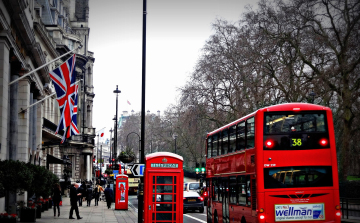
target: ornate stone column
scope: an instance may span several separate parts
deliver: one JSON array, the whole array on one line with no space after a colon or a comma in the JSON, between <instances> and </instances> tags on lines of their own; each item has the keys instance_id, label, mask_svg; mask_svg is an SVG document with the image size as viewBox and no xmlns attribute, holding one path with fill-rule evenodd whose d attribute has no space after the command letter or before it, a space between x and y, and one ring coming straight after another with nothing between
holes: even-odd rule
<instances>
[{"instance_id":1,"label":"ornate stone column","mask_svg":"<svg viewBox=\"0 0 360 223\"><path fill-rule=\"evenodd\" d=\"M91 157L93 153L93 150L90 148L86 148L82 150L82 155L83 153L85 160L84 158L85 164L85 175L84 177L88 180L92 180L92 162Z\"/></svg>"},{"instance_id":2,"label":"ornate stone column","mask_svg":"<svg viewBox=\"0 0 360 223\"><path fill-rule=\"evenodd\" d=\"M0 159L5 160L8 156L8 146L7 142L8 132L9 107L9 85L8 87L9 79L9 72L10 68L9 63L10 49L10 45L6 38L1 38L0 41L0 87L1 85L0 92L0 99L1 97L0 107ZM5 196L0 199L0 211L1 213L5 212Z\"/></svg>"},{"instance_id":3,"label":"ornate stone column","mask_svg":"<svg viewBox=\"0 0 360 223\"><path fill-rule=\"evenodd\" d=\"M31 112L32 112L31 108L27 109L20 113L18 113L21 109L25 109L32 104L32 93L30 87L30 79L25 78L19 81L18 98L18 102L19 106L18 110L13 112L17 114L18 118L19 125L18 130L18 139L19 143L18 145L17 160L25 162L29 162L29 149L31 146L30 142L32 141L32 136L30 135L31 127Z\"/></svg>"}]
</instances>

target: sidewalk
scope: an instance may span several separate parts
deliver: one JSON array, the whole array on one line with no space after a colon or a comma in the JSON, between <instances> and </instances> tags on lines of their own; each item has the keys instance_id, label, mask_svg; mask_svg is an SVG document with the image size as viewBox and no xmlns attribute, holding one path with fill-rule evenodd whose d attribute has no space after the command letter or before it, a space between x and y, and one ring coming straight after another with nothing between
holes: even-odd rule
<instances>
[{"instance_id":1,"label":"sidewalk","mask_svg":"<svg viewBox=\"0 0 360 223\"><path fill-rule=\"evenodd\" d=\"M357 217L349 216L349 219L346 219L346 217L341 219L341 222L344 223L360 223L360 217Z\"/></svg>"},{"instance_id":2,"label":"sidewalk","mask_svg":"<svg viewBox=\"0 0 360 223\"><path fill-rule=\"evenodd\" d=\"M76 219L69 219L70 205L70 198L66 197L63 197L62 200L63 205L60 208L60 217L54 217L53 209L47 211L41 212L41 218L37 218L36 221L38 223L54 223L77 222L110 223L138 223L137 212L130 204L128 210L114 210L115 205L113 202L111 209L108 209L105 201L99 201L99 206L94 206L95 203L93 199L90 207L86 206L86 201L82 203L82 205L79 209L79 215L84 218L77 221L75 212L74 210L73 216Z\"/></svg>"}]
</instances>

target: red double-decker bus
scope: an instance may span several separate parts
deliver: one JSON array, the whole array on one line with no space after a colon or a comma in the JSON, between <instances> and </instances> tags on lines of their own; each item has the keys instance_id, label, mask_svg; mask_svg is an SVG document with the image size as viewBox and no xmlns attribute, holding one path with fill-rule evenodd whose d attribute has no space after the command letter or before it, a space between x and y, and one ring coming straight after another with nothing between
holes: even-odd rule
<instances>
[{"instance_id":1,"label":"red double-decker bus","mask_svg":"<svg viewBox=\"0 0 360 223\"><path fill-rule=\"evenodd\" d=\"M207 139L206 182L209 195L207 206L207 223L258 222L308 222L312 221L329 222L340 222L341 218L339 194L337 161L332 113L329 108L312 104L298 103L288 103L263 108L218 129L208 134Z\"/></svg>"}]
</instances>

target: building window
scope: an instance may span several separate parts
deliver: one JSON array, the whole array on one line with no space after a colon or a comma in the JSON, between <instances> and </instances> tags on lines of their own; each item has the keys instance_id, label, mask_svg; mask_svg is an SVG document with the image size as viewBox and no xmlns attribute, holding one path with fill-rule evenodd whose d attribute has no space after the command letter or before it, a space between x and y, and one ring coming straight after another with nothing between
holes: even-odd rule
<instances>
[{"instance_id":1,"label":"building window","mask_svg":"<svg viewBox=\"0 0 360 223\"><path fill-rule=\"evenodd\" d=\"M68 46L70 50L73 50L74 46L73 45L73 41L72 40L68 40Z\"/></svg>"}]
</instances>

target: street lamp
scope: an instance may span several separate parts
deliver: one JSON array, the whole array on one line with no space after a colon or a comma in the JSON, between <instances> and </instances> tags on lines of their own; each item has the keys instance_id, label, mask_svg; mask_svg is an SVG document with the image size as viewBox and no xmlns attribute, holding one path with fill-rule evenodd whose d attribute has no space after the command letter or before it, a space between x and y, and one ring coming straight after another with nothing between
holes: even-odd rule
<instances>
[{"instance_id":1,"label":"street lamp","mask_svg":"<svg viewBox=\"0 0 360 223\"><path fill-rule=\"evenodd\" d=\"M128 136L133 133L137 135L139 138L139 156L140 156L141 150L141 139L139 135L135 132L131 132L127 135L126 139L127 145L128 143ZM140 157L139 158L139 163L140 161Z\"/></svg>"},{"instance_id":2,"label":"street lamp","mask_svg":"<svg viewBox=\"0 0 360 223\"><path fill-rule=\"evenodd\" d=\"M114 131L114 137L115 135L114 144L115 144L114 149L115 161L115 165L116 165L117 149L117 128L118 112L118 94L122 92L119 90L118 89L118 85L116 85L116 90L115 90L112 92L116 94L116 113L115 117L116 121L115 120L116 124Z\"/></svg>"},{"instance_id":3,"label":"street lamp","mask_svg":"<svg viewBox=\"0 0 360 223\"><path fill-rule=\"evenodd\" d=\"M176 140L178 136L177 133L175 133L173 134L173 138L175 141L175 154L177 154L176 151L177 147L176 146Z\"/></svg>"},{"instance_id":4,"label":"street lamp","mask_svg":"<svg viewBox=\"0 0 360 223\"><path fill-rule=\"evenodd\" d=\"M116 138L117 130L116 132L117 127L116 114L112 120L114 121L114 135L113 139L114 139L113 143L113 147L111 151L110 150L111 156L111 160L112 166L114 166L115 148L116 144L116 140L117 136Z\"/></svg>"}]
</instances>

